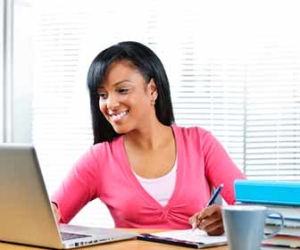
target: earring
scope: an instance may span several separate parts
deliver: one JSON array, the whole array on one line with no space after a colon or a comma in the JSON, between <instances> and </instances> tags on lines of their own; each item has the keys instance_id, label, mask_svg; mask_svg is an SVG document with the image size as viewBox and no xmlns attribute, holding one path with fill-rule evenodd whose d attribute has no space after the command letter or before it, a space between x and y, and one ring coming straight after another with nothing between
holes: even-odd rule
<instances>
[{"instance_id":1,"label":"earring","mask_svg":"<svg viewBox=\"0 0 300 250\"><path fill-rule=\"evenodd\" d=\"M152 99L154 100L151 100L151 105L153 105L154 107L155 103L156 100Z\"/></svg>"}]
</instances>

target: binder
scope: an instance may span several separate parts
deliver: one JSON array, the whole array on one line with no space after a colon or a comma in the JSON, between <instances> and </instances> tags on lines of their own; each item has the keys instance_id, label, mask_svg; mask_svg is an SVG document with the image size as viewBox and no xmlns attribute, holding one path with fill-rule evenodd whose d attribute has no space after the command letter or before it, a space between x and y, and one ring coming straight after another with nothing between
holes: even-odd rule
<instances>
[{"instance_id":1,"label":"binder","mask_svg":"<svg viewBox=\"0 0 300 250\"><path fill-rule=\"evenodd\" d=\"M263 204L283 205L294 206L300 206L300 182L276 181L268 181L246 180L235 180L234 186L236 202Z\"/></svg>"},{"instance_id":2,"label":"binder","mask_svg":"<svg viewBox=\"0 0 300 250\"><path fill-rule=\"evenodd\" d=\"M137 240L149 241L168 244L187 247L200 249L201 248L206 248L216 246L227 245L227 239L225 235L217 236L208 236L204 231L197 229L193 232L190 228L185 230L174 230L168 231L149 234L141 234L137 236Z\"/></svg>"},{"instance_id":3,"label":"binder","mask_svg":"<svg viewBox=\"0 0 300 250\"><path fill-rule=\"evenodd\" d=\"M300 249L300 237L283 235L276 235L276 236L266 239L263 240L262 243L263 246L273 247L277 247L278 249L282 248L293 249Z\"/></svg>"}]
</instances>

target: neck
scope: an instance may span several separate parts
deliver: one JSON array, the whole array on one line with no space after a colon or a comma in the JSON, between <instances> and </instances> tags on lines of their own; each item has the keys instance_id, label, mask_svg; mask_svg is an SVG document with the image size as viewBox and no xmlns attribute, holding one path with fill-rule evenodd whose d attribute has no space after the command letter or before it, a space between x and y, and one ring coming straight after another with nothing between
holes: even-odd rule
<instances>
[{"instance_id":1,"label":"neck","mask_svg":"<svg viewBox=\"0 0 300 250\"><path fill-rule=\"evenodd\" d=\"M158 123L151 126L147 126L147 127L141 130L136 130L129 133L124 136L125 144L128 145L140 148L141 149L154 150L165 144L170 138L173 138L173 134L172 129L170 126L166 126L160 123Z\"/></svg>"}]
</instances>

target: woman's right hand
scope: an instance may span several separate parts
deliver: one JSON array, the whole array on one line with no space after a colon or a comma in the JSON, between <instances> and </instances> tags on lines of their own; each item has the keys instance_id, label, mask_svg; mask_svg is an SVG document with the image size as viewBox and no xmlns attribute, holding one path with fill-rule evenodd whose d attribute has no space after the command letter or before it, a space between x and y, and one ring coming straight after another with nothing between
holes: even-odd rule
<instances>
[{"instance_id":1,"label":"woman's right hand","mask_svg":"<svg viewBox=\"0 0 300 250\"><path fill-rule=\"evenodd\" d=\"M52 202L52 204L51 202L52 207L55 217L57 223L61 222L60 221L61 217L59 210L59 209L56 204Z\"/></svg>"},{"instance_id":2,"label":"woman's right hand","mask_svg":"<svg viewBox=\"0 0 300 250\"><path fill-rule=\"evenodd\" d=\"M222 211L221 206L217 205L218 204L214 204L205 208L201 211L197 213L194 214L190 219L190 223L193 227L194 228L198 228L207 232L207 234L211 236L222 235L224 232L223 222Z\"/></svg>"}]
</instances>

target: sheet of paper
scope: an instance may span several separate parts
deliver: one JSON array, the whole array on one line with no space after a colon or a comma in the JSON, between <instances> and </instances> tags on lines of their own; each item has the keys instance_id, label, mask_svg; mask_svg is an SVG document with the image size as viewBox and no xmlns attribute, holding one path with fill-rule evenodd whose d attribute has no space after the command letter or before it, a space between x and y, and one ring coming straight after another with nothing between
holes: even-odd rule
<instances>
[{"instance_id":1,"label":"sheet of paper","mask_svg":"<svg viewBox=\"0 0 300 250\"><path fill-rule=\"evenodd\" d=\"M168 238L193 242L200 242L206 244L211 244L215 243L226 242L227 240L226 236L225 235L217 236L208 236L205 231L204 231L197 229L194 231L190 230L192 229L189 229L185 230L175 230L163 232L156 233L152 233L152 235Z\"/></svg>"}]
</instances>

